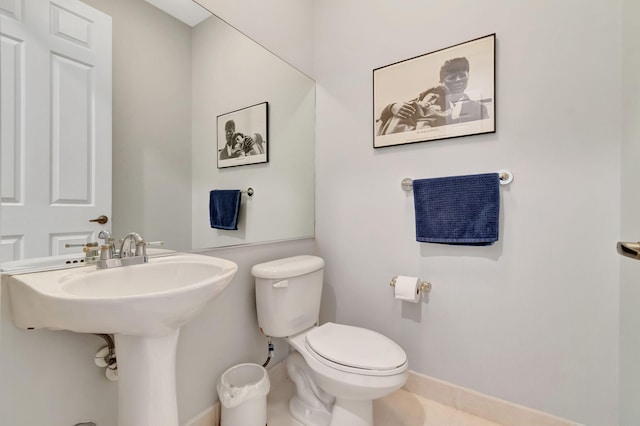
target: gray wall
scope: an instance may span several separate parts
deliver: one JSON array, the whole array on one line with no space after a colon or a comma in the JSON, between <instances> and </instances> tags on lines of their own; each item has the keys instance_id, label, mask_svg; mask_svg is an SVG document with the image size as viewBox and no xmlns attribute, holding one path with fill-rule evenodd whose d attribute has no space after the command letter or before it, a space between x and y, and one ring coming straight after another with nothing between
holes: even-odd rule
<instances>
[{"instance_id":1,"label":"gray wall","mask_svg":"<svg viewBox=\"0 0 640 426\"><path fill-rule=\"evenodd\" d=\"M640 113L640 77L640 38L637 33L640 26L640 4L631 0L623 0L622 61L622 80L623 84L622 99L622 133L621 204L622 212L620 241L638 241L640 233L640 194L636 188L640 179L638 164L640 156L640 124L637 118ZM640 322L640 285L640 265L637 261L627 258L621 258L620 317L620 425L635 425L640 417L640 406L637 402L640 394L640 369L637 364L640 357L640 334L637 329Z\"/></svg>"},{"instance_id":2,"label":"gray wall","mask_svg":"<svg viewBox=\"0 0 640 426\"><path fill-rule=\"evenodd\" d=\"M214 16L194 27L192 35L192 215L192 248L215 247L314 236L315 82L218 18ZM268 101L268 134L263 134L268 152L268 163L217 169L218 142L224 144L224 120L218 129L217 116ZM208 214L209 192L213 189L245 189L250 187L256 192L251 196L243 195L237 231L211 229ZM238 131L247 131L236 121Z\"/></svg>"},{"instance_id":3,"label":"gray wall","mask_svg":"<svg viewBox=\"0 0 640 426\"><path fill-rule=\"evenodd\" d=\"M119 0L85 0L86 3L112 16L113 32L113 232L117 239L132 231L138 232L148 241L164 241L166 247L179 250L191 249L191 243L191 28L143 1Z\"/></svg>"},{"instance_id":4,"label":"gray wall","mask_svg":"<svg viewBox=\"0 0 640 426\"><path fill-rule=\"evenodd\" d=\"M298 69L310 76L314 76L314 48L313 44L314 24L314 6L315 0L271 0L267 1L241 0L195 0L200 4L248 36L275 53L288 62L295 65Z\"/></svg>"},{"instance_id":5,"label":"gray wall","mask_svg":"<svg viewBox=\"0 0 640 426\"><path fill-rule=\"evenodd\" d=\"M488 394L591 425L618 424L618 374L619 258L615 250L620 221L620 186L621 0L584 1L577 0L521 2L502 0L467 0L418 2L374 1L364 8L358 0L324 0L315 4L315 72L318 88L316 239L327 265L323 308L327 319L336 315L338 322L369 327L394 339L408 353L410 369ZM372 69L482 36L497 33L497 133L372 150ZM457 247L415 242L413 198L399 188L403 177L422 178L490 172L510 168L516 179L502 190L501 240L492 247ZM406 307L393 299L388 283L393 275L416 275L433 282L428 302Z\"/></svg>"}]
</instances>

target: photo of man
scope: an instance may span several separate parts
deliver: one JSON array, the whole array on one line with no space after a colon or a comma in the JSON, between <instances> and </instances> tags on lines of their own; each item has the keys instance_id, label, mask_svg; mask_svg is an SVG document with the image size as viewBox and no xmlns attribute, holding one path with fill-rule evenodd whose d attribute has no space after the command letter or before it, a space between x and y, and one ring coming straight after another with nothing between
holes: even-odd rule
<instances>
[{"instance_id":1,"label":"photo of man","mask_svg":"<svg viewBox=\"0 0 640 426\"><path fill-rule=\"evenodd\" d=\"M251 155L265 154L264 139L260 133L255 133L252 135L246 135L240 132L236 132L235 122L232 120L228 120L225 124L225 137L226 145L219 151L219 159L224 160L234 158L243 157Z\"/></svg>"},{"instance_id":2,"label":"photo of man","mask_svg":"<svg viewBox=\"0 0 640 426\"><path fill-rule=\"evenodd\" d=\"M267 102L219 116L218 117L218 168L267 162L267 143L266 139L268 118Z\"/></svg>"},{"instance_id":3,"label":"photo of man","mask_svg":"<svg viewBox=\"0 0 640 426\"><path fill-rule=\"evenodd\" d=\"M374 110L379 108L380 112L374 116L374 147L385 146L439 139L495 131L494 106L494 71L495 37L494 35L374 70ZM410 94L411 87L428 87L412 97L407 96L403 101L402 94Z\"/></svg>"}]
</instances>

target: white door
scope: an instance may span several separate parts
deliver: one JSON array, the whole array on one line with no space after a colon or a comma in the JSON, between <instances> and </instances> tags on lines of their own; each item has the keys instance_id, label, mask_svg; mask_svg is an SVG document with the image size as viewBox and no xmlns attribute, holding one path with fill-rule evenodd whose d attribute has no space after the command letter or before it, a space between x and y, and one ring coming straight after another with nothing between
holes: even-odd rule
<instances>
[{"instance_id":1,"label":"white door","mask_svg":"<svg viewBox=\"0 0 640 426\"><path fill-rule=\"evenodd\" d=\"M1 150L0 177L2 204L0 219L1 246L0 261L7 261L82 251L78 248L64 248L65 243L82 243L95 238L95 233L111 226L88 221L102 215L111 216L111 17L77 0L0 0L0 10Z\"/></svg>"}]
</instances>

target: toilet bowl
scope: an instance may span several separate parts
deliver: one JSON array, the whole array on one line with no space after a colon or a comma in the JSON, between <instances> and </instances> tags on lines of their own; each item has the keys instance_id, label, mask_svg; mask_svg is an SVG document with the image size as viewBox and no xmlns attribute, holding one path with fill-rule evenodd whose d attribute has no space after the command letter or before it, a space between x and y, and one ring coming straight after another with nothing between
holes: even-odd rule
<instances>
[{"instance_id":1,"label":"toilet bowl","mask_svg":"<svg viewBox=\"0 0 640 426\"><path fill-rule=\"evenodd\" d=\"M363 328L337 324L329 322L322 325L313 327L286 339L294 350L287 360L287 366L290 378L296 385L296 394L290 402L290 410L292 417L306 426L373 426L373 400L387 395L403 386L408 376L408 365L405 353L397 344L379 333ZM305 362L305 367L301 366L299 362Z\"/></svg>"},{"instance_id":2,"label":"toilet bowl","mask_svg":"<svg viewBox=\"0 0 640 426\"><path fill-rule=\"evenodd\" d=\"M329 322L288 338L289 344L300 353L313 373L314 377L320 388L336 399L332 408L330 422L325 424L332 426L373 426L372 401L387 395L403 386L408 376L408 364L404 351L391 340L382 335L367 329L333 323ZM305 423L304 419L296 418L307 426L316 426L316 423Z\"/></svg>"},{"instance_id":3,"label":"toilet bowl","mask_svg":"<svg viewBox=\"0 0 640 426\"><path fill-rule=\"evenodd\" d=\"M365 328L343 325L330 322L318 325L324 261L317 256L298 256L255 265L251 270L256 279L256 299L259 327L264 334L271 337L284 337L294 350L287 360L287 368L291 379L296 385L296 393L290 402L290 412L295 419L306 426L373 426L373 400L387 395L403 386L408 376L408 364L406 355L402 348L386 336Z\"/></svg>"}]
</instances>

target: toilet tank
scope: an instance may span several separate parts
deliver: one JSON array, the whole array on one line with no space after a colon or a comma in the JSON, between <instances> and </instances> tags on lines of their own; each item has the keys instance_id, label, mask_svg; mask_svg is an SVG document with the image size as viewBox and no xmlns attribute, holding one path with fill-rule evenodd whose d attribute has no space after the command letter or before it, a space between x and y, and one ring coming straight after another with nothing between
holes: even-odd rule
<instances>
[{"instance_id":1,"label":"toilet tank","mask_svg":"<svg viewBox=\"0 0 640 426\"><path fill-rule=\"evenodd\" d=\"M255 277L256 293L256 300L258 323L262 333L272 337L287 337L303 331L318 323L323 280L323 274L324 262L322 258L308 255L304 255L275 260L253 266L251 274Z\"/></svg>"}]
</instances>

